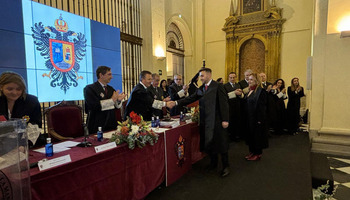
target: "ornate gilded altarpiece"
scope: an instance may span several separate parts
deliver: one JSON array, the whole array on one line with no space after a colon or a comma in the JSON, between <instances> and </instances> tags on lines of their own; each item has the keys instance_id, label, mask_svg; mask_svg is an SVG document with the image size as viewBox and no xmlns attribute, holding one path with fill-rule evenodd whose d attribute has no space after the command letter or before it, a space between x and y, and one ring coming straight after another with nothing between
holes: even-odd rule
<instances>
[{"instance_id":1,"label":"ornate gilded altarpiece","mask_svg":"<svg viewBox=\"0 0 350 200\"><path fill-rule=\"evenodd\" d=\"M240 80L244 78L242 76L245 69L249 68L256 72L265 72L270 83L280 77L280 49L282 25L286 21L282 17L282 8L276 7L275 0L231 0L231 4L230 13L222 30L226 32L226 61L225 72L227 77L230 72L236 72Z\"/></svg>"}]
</instances>

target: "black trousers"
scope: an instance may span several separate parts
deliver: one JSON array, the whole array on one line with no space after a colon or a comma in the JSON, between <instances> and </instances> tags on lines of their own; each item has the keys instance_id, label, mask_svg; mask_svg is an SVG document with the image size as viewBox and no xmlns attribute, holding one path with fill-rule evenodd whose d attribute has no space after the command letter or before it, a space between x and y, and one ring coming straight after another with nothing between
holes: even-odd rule
<instances>
[{"instance_id":1,"label":"black trousers","mask_svg":"<svg viewBox=\"0 0 350 200\"><path fill-rule=\"evenodd\" d=\"M221 157L222 165L223 168L229 167L228 154L228 152L224 153L221 153ZM218 164L218 155L220 154L215 153L211 153L210 155L211 161L211 165L216 167Z\"/></svg>"}]
</instances>

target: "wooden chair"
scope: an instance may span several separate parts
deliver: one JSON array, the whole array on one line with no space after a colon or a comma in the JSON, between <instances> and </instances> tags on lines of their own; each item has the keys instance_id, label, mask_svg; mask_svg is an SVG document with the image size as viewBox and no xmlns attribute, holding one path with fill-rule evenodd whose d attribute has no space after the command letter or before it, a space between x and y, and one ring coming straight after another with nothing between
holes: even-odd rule
<instances>
[{"instance_id":1,"label":"wooden chair","mask_svg":"<svg viewBox=\"0 0 350 200\"><path fill-rule=\"evenodd\" d=\"M63 101L62 102L50 107L45 110L45 113L47 121L48 130L48 134L52 139L54 141L60 141L82 136L84 135L83 124L82 113L82 109L79 105L69 104Z\"/></svg>"}]
</instances>

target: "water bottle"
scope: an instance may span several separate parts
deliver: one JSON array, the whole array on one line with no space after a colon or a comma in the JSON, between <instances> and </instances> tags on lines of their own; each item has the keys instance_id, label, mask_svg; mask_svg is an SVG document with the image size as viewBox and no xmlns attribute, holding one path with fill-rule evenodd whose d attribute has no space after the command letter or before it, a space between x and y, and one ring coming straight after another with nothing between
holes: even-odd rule
<instances>
[{"instance_id":1,"label":"water bottle","mask_svg":"<svg viewBox=\"0 0 350 200\"><path fill-rule=\"evenodd\" d=\"M152 117L151 123L151 127L156 127L154 117Z\"/></svg>"},{"instance_id":2,"label":"water bottle","mask_svg":"<svg viewBox=\"0 0 350 200\"><path fill-rule=\"evenodd\" d=\"M184 116L183 112L180 112L180 122L184 120Z\"/></svg>"},{"instance_id":3,"label":"water bottle","mask_svg":"<svg viewBox=\"0 0 350 200\"><path fill-rule=\"evenodd\" d=\"M53 144L51 142L51 138L48 138L46 139L47 143L45 146L45 151L46 157L50 157L53 156Z\"/></svg>"},{"instance_id":4,"label":"water bottle","mask_svg":"<svg viewBox=\"0 0 350 200\"><path fill-rule=\"evenodd\" d=\"M154 126L159 127L160 125L160 120L158 115L156 118L156 124L155 122L156 125Z\"/></svg>"},{"instance_id":5,"label":"water bottle","mask_svg":"<svg viewBox=\"0 0 350 200\"><path fill-rule=\"evenodd\" d=\"M102 127L98 127L97 138L97 140L101 142L103 140L103 136Z\"/></svg>"}]
</instances>

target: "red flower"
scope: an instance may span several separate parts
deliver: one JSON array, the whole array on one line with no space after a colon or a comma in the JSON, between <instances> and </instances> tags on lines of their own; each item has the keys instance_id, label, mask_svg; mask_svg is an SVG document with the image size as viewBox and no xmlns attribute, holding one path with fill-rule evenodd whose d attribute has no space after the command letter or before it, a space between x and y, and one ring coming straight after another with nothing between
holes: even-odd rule
<instances>
[{"instance_id":1,"label":"red flower","mask_svg":"<svg viewBox=\"0 0 350 200\"><path fill-rule=\"evenodd\" d=\"M141 118L138 114L133 111L129 114L129 115L131 119L132 122L136 124L139 124L141 122Z\"/></svg>"},{"instance_id":2,"label":"red flower","mask_svg":"<svg viewBox=\"0 0 350 200\"><path fill-rule=\"evenodd\" d=\"M124 126L121 128L121 134L126 135L128 135L129 129L128 127Z\"/></svg>"}]
</instances>

